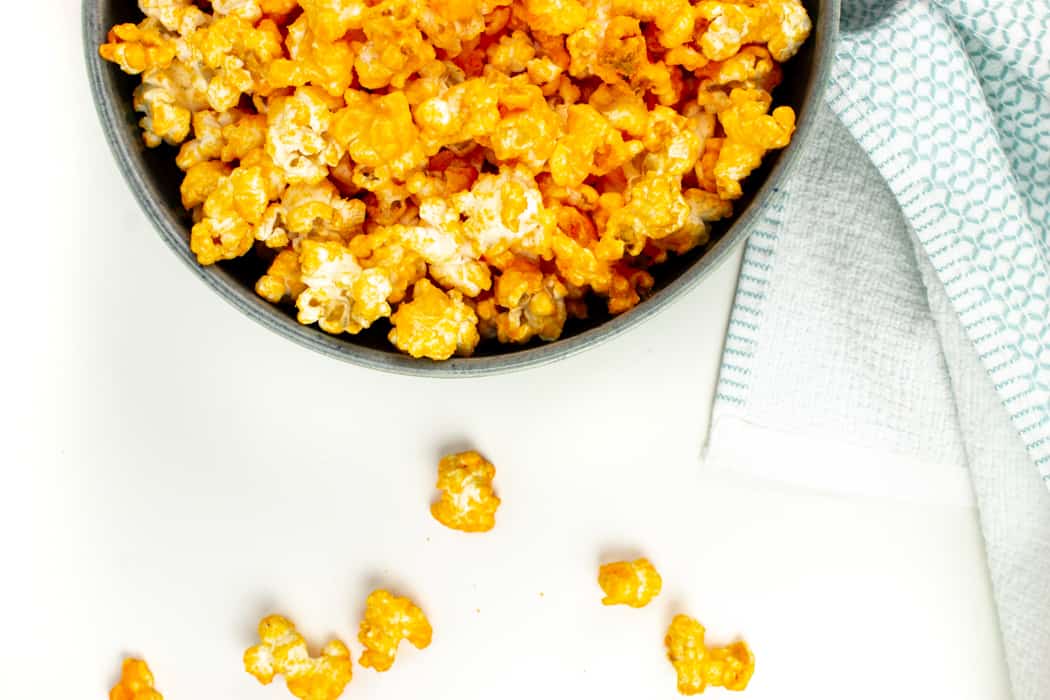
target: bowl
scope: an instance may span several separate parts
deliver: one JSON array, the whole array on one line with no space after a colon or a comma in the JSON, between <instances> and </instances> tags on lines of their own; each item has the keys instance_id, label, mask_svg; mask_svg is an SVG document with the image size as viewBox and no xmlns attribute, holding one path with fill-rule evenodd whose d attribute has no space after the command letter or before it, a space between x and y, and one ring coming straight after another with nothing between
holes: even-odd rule
<instances>
[{"instance_id":1,"label":"bowl","mask_svg":"<svg viewBox=\"0 0 1050 700\"><path fill-rule=\"evenodd\" d=\"M650 296L622 315L610 316L598 310L588 320L569 320L560 340L517 346L481 343L475 356L438 362L401 355L386 339L387 325L382 322L357 335L331 336L314 326L299 325L291 308L273 305L254 294L254 281L266 270L264 261L251 255L207 267L199 265L189 246L190 217L180 204L181 173L174 164L175 149L167 146L149 150L143 143L130 99L138 80L99 58L98 49L110 27L121 22L139 22L142 16L135 0L84 0L82 8L84 50L95 103L108 143L131 190L165 243L211 288L248 317L296 343L326 355L369 368L403 374L433 376L476 376L520 370L564 359L617 336L660 311L704 279L734 248L742 244L768 199L792 167L807 140L826 85L838 26L839 0L804 0L815 27L809 40L787 66L782 84L776 89L775 102L792 106L798 116L797 132L788 148L770 155L745 183L746 195L734 204L735 215L716 228L708 245L672 259L652 270L656 283Z\"/></svg>"}]
</instances>

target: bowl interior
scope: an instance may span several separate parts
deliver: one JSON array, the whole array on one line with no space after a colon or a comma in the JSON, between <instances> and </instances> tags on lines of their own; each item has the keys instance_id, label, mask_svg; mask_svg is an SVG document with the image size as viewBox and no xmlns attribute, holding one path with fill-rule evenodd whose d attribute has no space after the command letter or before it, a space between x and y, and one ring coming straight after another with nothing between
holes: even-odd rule
<instances>
[{"instance_id":1,"label":"bowl interior","mask_svg":"<svg viewBox=\"0 0 1050 700\"><path fill-rule=\"evenodd\" d=\"M748 225L783 173L804 138L812 109L822 90L837 17L836 3L825 0L803 0L814 22L814 35L784 68L784 80L773 95L777 104L792 105L799 117L799 131L789 148L769 155L746 183L745 196L734 204L734 217L718 224L710 243L651 269L656 284L650 296L629 312L611 318L600 302L593 305L589 319L568 321L562 338L553 342L510 346L483 341L473 358L458 358L440 363L409 358L398 353L385 338L390 326L384 319L358 335L331 336L317 328L298 325L291 305L274 306L254 295L254 282L265 272L269 259L265 252L251 252L244 257L206 268L199 266L189 248L190 217L181 205L179 190L182 174L174 164L176 149L167 146L151 149L144 147L131 97L138 79L101 60L96 52L109 27L122 22L139 22L142 15L135 0L84 0L85 51L99 112L109 141L132 190L166 242L211 287L253 319L303 345L338 358L384 370L420 374L484 374L544 363L579 351L616 334L653 313L694 284L737 243L745 239Z\"/></svg>"}]
</instances>

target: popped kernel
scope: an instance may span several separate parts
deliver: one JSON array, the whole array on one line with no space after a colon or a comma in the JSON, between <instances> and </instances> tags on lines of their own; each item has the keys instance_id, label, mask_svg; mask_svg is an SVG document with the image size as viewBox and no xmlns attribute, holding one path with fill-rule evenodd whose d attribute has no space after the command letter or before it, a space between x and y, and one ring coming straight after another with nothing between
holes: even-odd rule
<instances>
[{"instance_id":1,"label":"popped kernel","mask_svg":"<svg viewBox=\"0 0 1050 700\"><path fill-rule=\"evenodd\" d=\"M434 518L447 527L466 532L487 532L495 526L495 515L502 501L494 493L492 484L495 474L495 467L475 450L444 456L438 466L437 488L442 492L440 498L431 505L431 512Z\"/></svg>"},{"instance_id":2,"label":"popped kernel","mask_svg":"<svg viewBox=\"0 0 1050 700\"><path fill-rule=\"evenodd\" d=\"M477 328L477 317L473 309L464 302L461 292L454 289L446 293L426 279L421 279L414 284L411 301L402 303L391 317L392 329L389 334L390 341L399 349L416 358L425 357L434 360L444 360L456 354L467 355L472 353L480 339Z\"/></svg>"},{"instance_id":3,"label":"popped kernel","mask_svg":"<svg viewBox=\"0 0 1050 700\"><path fill-rule=\"evenodd\" d=\"M795 116L793 110L786 106L777 107L771 114L767 114L772 101L769 94L757 89L736 88L730 94L731 105L717 115L726 135L719 153L714 172L718 194L724 199L735 199L742 195L741 181L757 167L768 150L783 148L788 144L795 128Z\"/></svg>"},{"instance_id":4,"label":"popped kernel","mask_svg":"<svg viewBox=\"0 0 1050 700\"><path fill-rule=\"evenodd\" d=\"M110 692L109 696L110 700L163 700L163 696L154 688L154 677L146 662L139 659L127 658L123 661L120 679Z\"/></svg>"},{"instance_id":5,"label":"popped kernel","mask_svg":"<svg viewBox=\"0 0 1050 700\"><path fill-rule=\"evenodd\" d=\"M258 629L260 644L246 650L243 659L246 671L264 685L270 684L276 675L282 675L290 692L302 700L335 700L341 695L352 677L352 666L349 650L342 641L333 640L326 644L318 657L310 657L305 639L297 632L293 623L278 615L271 615L260 621Z\"/></svg>"},{"instance_id":6,"label":"popped kernel","mask_svg":"<svg viewBox=\"0 0 1050 700\"><path fill-rule=\"evenodd\" d=\"M754 656L745 641L738 641L724 647L708 647L705 643L705 628L693 618L683 614L675 616L667 632L665 640L668 656L676 672L678 691L684 695L693 695L701 693L709 686L717 686L733 691L741 691L746 688L754 672Z\"/></svg>"},{"instance_id":7,"label":"popped kernel","mask_svg":"<svg viewBox=\"0 0 1050 700\"><path fill-rule=\"evenodd\" d=\"M146 19L138 25L132 24L116 25L109 31L107 43L102 45L99 50L101 57L119 65L124 72L130 74L139 74L150 68L165 68L173 61L177 54L177 45L173 39L156 20Z\"/></svg>"},{"instance_id":8,"label":"popped kernel","mask_svg":"<svg viewBox=\"0 0 1050 700\"><path fill-rule=\"evenodd\" d=\"M405 639L418 649L425 649L432 641L432 628L423 611L408 598L395 596L382 589L373 591L367 598L364 618L361 623L358 639L365 648L359 662L363 666L382 672L388 671L394 663L400 642Z\"/></svg>"},{"instance_id":9,"label":"popped kernel","mask_svg":"<svg viewBox=\"0 0 1050 700\"><path fill-rule=\"evenodd\" d=\"M297 252L290 248L281 250L274 259L267 271L256 283L255 288L257 294L275 304L287 299L296 300L301 292L306 288L301 279L301 269Z\"/></svg>"},{"instance_id":10,"label":"popped kernel","mask_svg":"<svg viewBox=\"0 0 1050 700\"><path fill-rule=\"evenodd\" d=\"M625 561L614 562L602 565L599 571L598 582L605 595L602 601L603 605L626 605L637 608L643 607L661 592L662 580L658 572L648 559L640 558L631 562Z\"/></svg>"}]
</instances>

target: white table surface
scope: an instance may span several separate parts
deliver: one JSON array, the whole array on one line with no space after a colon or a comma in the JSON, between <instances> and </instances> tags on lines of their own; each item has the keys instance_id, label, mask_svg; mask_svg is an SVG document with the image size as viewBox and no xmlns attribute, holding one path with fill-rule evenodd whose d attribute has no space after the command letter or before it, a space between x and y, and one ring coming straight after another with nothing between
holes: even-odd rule
<instances>
[{"instance_id":1,"label":"white table surface","mask_svg":"<svg viewBox=\"0 0 1050 700\"><path fill-rule=\"evenodd\" d=\"M47 108L4 122L8 168L21 163L8 211L14 211L4 282L19 330L5 341L5 484L0 494L0 534L7 602L0 698L104 698L125 653L147 657L168 700L290 698L280 682L263 689L241 669L241 655L261 614L286 613L316 645L335 635L349 642L356 658L351 698L677 697L661 639L672 614L686 611L704 622L714 643L744 636L756 651L757 669L746 699L939 698L992 700L1009 696L975 511L969 509L838 498L703 471L699 459L739 257L734 258L674 307L626 336L557 365L507 377L433 382L378 374L312 354L244 319L200 283L164 247L134 203L105 148L85 84L75 12L53 13L67 2L43 2L28 9L22 48L47 33L49 49L34 64L51 82L16 76L15 93ZM469 445L495 461L502 506L495 531L475 537L443 529L427 513L439 454ZM422 653L404 645L394 669L383 676L357 666L356 628L365 595L377 584L412 595L434 624L434 643ZM600 560L647 554L664 574L664 593L644 610L602 607L595 577Z\"/></svg>"}]
</instances>

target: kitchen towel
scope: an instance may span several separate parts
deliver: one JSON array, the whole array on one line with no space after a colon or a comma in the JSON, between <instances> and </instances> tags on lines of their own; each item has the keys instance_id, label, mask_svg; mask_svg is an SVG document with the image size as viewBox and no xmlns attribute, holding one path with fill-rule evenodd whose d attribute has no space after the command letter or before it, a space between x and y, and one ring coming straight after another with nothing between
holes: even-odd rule
<instances>
[{"instance_id":1,"label":"kitchen towel","mask_svg":"<svg viewBox=\"0 0 1050 700\"><path fill-rule=\"evenodd\" d=\"M1050 490L1050 393L1050 4L980 0L875 3L846 0L828 97L799 161L753 231L745 256L728 333L705 461L828 490L938 502L977 502L1015 699L1050 699Z\"/></svg>"}]
</instances>

